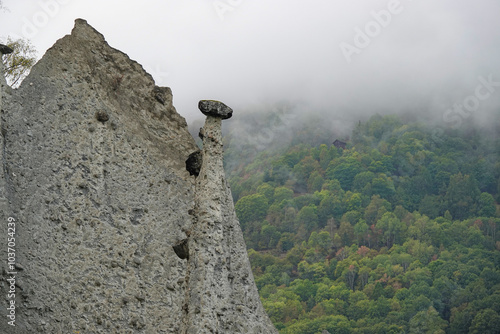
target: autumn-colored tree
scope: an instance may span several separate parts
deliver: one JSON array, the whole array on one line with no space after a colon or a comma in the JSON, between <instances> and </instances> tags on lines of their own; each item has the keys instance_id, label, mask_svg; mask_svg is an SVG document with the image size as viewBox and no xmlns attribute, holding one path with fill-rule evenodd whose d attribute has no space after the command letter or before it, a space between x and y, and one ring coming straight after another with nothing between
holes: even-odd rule
<instances>
[{"instance_id":1,"label":"autumn-colored tree","mask_svg":"<svg viewBox=\"0 0 500 334\"><path fill-rule=\"evenodd\" d=\"M11 53L3 56L2 60L3 64L4 72L3 74L10 85L14 87L19 86L22 81L29 73L36 62L37 58L36 59L37 52L35 48L28 39L20 39L14 40L10 38L7 38L6 45L15 51Z\"/></svg>"}]
</instances>

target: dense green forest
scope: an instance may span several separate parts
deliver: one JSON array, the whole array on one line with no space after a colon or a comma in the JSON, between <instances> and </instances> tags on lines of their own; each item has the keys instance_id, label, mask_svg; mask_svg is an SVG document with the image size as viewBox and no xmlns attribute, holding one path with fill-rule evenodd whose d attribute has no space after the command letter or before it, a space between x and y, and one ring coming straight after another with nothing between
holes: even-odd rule
<instances>
[{"instance_id":1,"label":"dense green forest","mask_svg":"<svg viewBox=\"0 0 500 334\"><path fill-rule=\"evenodd\" d=\"M275 147L270 144L283 136L273 132L284 118L284 113L268 113L255 123L254 140L244 141L242 129L230 129L226 137L226 164L237 212L246 241L253 272L264 306L275 325L283 334L356 333L500 333L500 219L498 203L500 199L500 140L495 130L463 129L440 131L422 123L405 121L397 116L375 116L354 126L345 150L332 145L335 134L316 118L294 127L288 143ZM257 149L255 144L262 132L269 141Z\"/></svg>"}]
</instances>

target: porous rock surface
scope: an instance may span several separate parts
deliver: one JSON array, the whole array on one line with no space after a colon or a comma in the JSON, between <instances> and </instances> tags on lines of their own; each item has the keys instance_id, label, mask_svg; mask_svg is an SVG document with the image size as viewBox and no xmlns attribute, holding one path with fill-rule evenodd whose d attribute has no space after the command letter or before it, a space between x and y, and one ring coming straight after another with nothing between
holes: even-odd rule
<instances>
[{"instance_id":1,"label":"porous rock surface","mask_svg":"<svg viewBox=\"0 0 500 334\"><path fill-rule=\"evenodd\" d=\"M235 213L230 190L227 185L223 168L223 152L221 128L222 116L208 116L204 125L203 148L203 161L199 175L196 180L195 195L195 219L192 231L188 240L189 257L187 301L187 316L181 331L189 334L202 333L276 333L269 319L262 316L264 311L259 299L245 248L242 233Z\"/></svg>"},{"instance_id":2,"label":"porous rock surface","mask_svg":"<svg viewBox=\"0 0 500 334\"><path fill-rule=\"evenodd\" d=\"M184 164L189 155L198 149L188 132L186 123L172 105L172 94L169 88L155 86L152 77L123 53L110 47L101 35L83 20L77 20L71 34L59 40L43 57L18 89L12 91L0 77L1 136L0 201L1 218L0 252L1 282L0 333L277 333L262 308L249 265L244 243L222 168L222 150L203 160L200 176L190 176ZM7 271L6 223L8 217L16 218L16 328L7 324ZM205 208L210 201L212 208Z\"/></svg>"}]
</instances>

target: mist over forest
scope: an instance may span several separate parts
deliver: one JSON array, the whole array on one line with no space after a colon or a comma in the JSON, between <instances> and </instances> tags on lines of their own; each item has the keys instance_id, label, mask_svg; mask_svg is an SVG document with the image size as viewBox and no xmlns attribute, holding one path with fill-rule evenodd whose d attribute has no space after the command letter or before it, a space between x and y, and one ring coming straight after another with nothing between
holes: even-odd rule
<instances>
[{"instance_id":1,"label":"mist over forest","mask_svg":"<svg viewBox=\"0 0 500 334\"><path fill-rule=\"evenodd\" d=\"M242 121L227 126L225 141L225 165L232 191L236 211L242 227L257 285L265 308L281 334L355 333L497 333L500 329L500 308L498 302L500 287L499 255L500 199L500 142L498 120L486 126L470 122L460 127L442 127L411 114L367 115L357 120L330 120L321 113L307 114L285 108L271 112L257 112L240 115Z\"/></svg>"},{"instance_id":2,"label":"mist over forest","mask_svg":"<svg viewBox=\"0 0 500 334\"><path fill-rule=\"evenodd\" d=\"M374 115L396 115L405 123L415 122L427 126L431 134L431 140L436 143L441 142L446 134L457 133L469 134L475 132L479 133L484 139L497 137L500 132L500 106L494 107L480 115L468 112L456 113L450 108L447 115L448 122L444 121L442 117L423 107L416 107L412 110L386 111L339 109L316 109L303 102L278 102L274 103L263 103L250 105L240 110L236 110L233 118L223 123L223 133L226 139L226 143L232 145L232 151L245 151L238 161L239 164L251 161L261 151L275 152L300 143L315 146L323 144L331 144L337 139L348 141L352 132L357 125L367 122ZM194 138L198 139L198 131L203 125L204 120L200 118L189 123L189 129ZM233 166L226 165L227 170L232 171Z\"/></svg>"},{"instance_id":3,"label":"mist over forest","mask_svg":"<svg viewBox=\"0 0 500 334\"><path fill-rule=\"evenodd\" d=\"M485 124L500 104L499 85L491 87L495 92L482 89L479 94L491 93L489 97L481 100L478 108L471 104L472 112L453 111L454 104L463 104L468 97L475 95L477 86L490 77L499 83L500 33L497 16L500 6L497 1L482 1L479 5L466 0L422 1L396 0L378 0L361 2L278 0L271 3L262 0L250 1L195 1L187 3L172 1L152 1L148 6L126 1L119 6L114 2L52 0L52 11L36 0L4 0L3 5L9 10L1 12L0 39L22 37L31 40L41 56L59 37L70 32L75 18L82 17L104 34L112 46L124 51L151 73L158 85L172 87L176 109L191 123L200 117L196 102L202 99L222 100L237 111L260 110L262 105L273 105L280 101L304 106L302 112L317 110L328 113L334 118L355 114L359 118L365 115L407 113L429 118L445 126L456 123L459 116L463 124L470 122L472 113L476 123ZM133 47L130 41L140 41L140 47ZM116 12L118 7L120 15L109 15Z\"/></svg>"}]
</instances>

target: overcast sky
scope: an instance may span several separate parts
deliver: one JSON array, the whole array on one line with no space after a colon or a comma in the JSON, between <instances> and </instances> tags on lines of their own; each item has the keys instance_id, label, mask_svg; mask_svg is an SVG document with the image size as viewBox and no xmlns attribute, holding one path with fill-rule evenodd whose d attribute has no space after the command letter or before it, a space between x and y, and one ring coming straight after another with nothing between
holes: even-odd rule
<instances>
[{"instance_id":1,"label":"overcast sky","mask_svg":"<svg viewBox=\"0 0 500 334\"><path fill-rule=\"evenodd\" d=\"M75 18L82 18L104 35L110 45L126 53L145 67L159 85L172 87L177 111L190 121L198 116L197 103L199 99L219 99L238 111L252 105L285 101L300 102L309 108L326 110L334 115L356 112L373 113L426 110L447 123L470 120L479 115L491 115L491 110L499 110L500 83L500 1L494 0L364 0L216 0L2 0L9 11L0 13L0 38L21 36L29 38L37 48L41 56L58 39L71 32ZM460 112L449 108L465 102L473 112Z\"/></svg>"}]
</instances>

